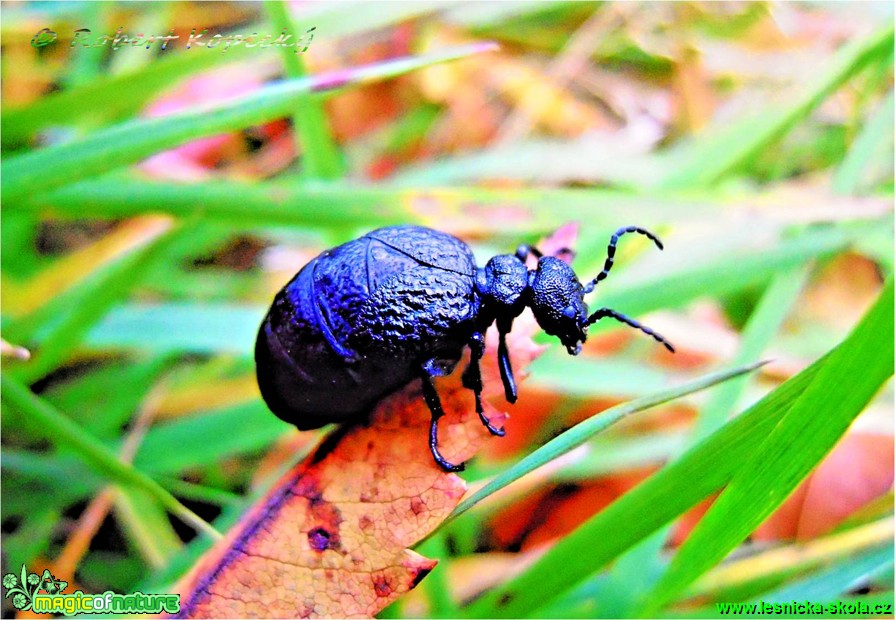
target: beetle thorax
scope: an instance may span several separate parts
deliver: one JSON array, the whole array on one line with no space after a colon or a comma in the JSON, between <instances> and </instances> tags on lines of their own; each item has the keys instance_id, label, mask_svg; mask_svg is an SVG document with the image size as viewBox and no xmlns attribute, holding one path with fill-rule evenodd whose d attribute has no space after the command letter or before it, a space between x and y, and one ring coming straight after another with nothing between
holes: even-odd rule
<instances>
[{"instance_id":1,"label":"beetle thorax","mask_svg":"<svg viewBox=\"0 0 895 620\"><path fill-rule=\"evenodd\" d=\"M563 261L551 256L540 257L536 270L528 270L525 265L518 257L511 255L499 255L492 258L478 273L476 287L481 297L487 320L510 320L518 316L525 307L530 307L538 323L547 334L558 337L571 354L577 354L586 338L587 320L587 304L583 301L584 289L571 267Z\"/></svg>"}]
</instances>

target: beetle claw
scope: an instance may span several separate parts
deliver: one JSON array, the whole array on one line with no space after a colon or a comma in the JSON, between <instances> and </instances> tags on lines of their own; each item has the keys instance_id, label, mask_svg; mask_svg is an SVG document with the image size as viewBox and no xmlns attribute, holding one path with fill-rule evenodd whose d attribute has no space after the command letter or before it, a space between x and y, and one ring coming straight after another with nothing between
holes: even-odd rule
<instances>
[{"instance_id":1,"label":"beetle claw","mask_svg":"<svg viewBox=\"0 0 895 620\"><path fill-rule=\"evenodd\" d=\"M497 436L501 437L505 436L506 432L505 428L498 428L492 425L491 421L486 417L482 411L477 412L483 424L488 430L491 434Z\"/></svg>"},{"instance_id":2,"label":"beetle claw","mask_svg":"<svg viewBox=\"0 0 895 620\"><path fill-rule=\"evenodd\" d=\"M440 453L434 452L433 455L437 464L446 472L461 472L465 470L465 463L456 464L452 464L441 456Z\"/></svg>"}]
</instances>

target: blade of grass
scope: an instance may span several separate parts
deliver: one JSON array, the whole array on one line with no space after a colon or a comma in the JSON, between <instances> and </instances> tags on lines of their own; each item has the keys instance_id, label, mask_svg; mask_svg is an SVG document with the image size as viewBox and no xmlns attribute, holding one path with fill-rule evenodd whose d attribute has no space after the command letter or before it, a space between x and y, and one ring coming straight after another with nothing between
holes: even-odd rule
<instances>
[{"instance_id":1,"label":"blade of grass","mask_svg":"<svg viewBox=\"0 0 895 620\"><path fill-rule=\"evenodd\" d=\"M198 531L219 539L220 534L191 510L182 504L150 477L121 461L114 452L75 424L68 418L19 382L2 373L0 377L0 397L10 406L10 410L18 412L21 421L42 431L44 438L53 444L70 448L98 472L121 484L128 485L144 490L173 514Z\"/></svg>"},{"instance_id":2,"label":"blade of grass","mask_svg":"<svg viewBox=\"0 0 895 620\"><path fill-rule=\"evenodd\" d=\"M180 145L195 139L235 130L288 115L300 101L312 93L332 93L344 88L393 78L418 69L496 49L493 43L478 43L449 49L426 55L401 58L270 85L258 91L222 104L198 107L182 113L156 118L134 120L101 130L83 138L5 160L2 199L11 203L26 200L30 194L50 190L83 178L97 175L141 160L154 153Z\"/></svg>"},{"instance_id":3,"label":"blade of grass","mask_svg":"<svg viewBox=\"0 0 895 620\"><path fill-rule=\"evenodd\" d=\"M135 464L140 470L153 474L175 475L190 467L200 467L226 457L264 449L278 438L295 429L270 414L261 400L254 400L237 406L190 416L155 425L148 433L135 460ZM178 450L171 450L172 445L178 446Z\"/></svg>"},{"instance_id":4,"label":"blade of grass","mask_svg":"<svg viewBox=\"0 0 895 620\"><path fill-rule=\"evenodd\" d=\"M114 502L117 521L127 537L138 549L141 556L152 569L162 568L177 551L182 547L182 543L175 533L165 512L154 499L154 497L145 491L132 488L119 488L115 495Z\"/></svg>"},{"instance_id":5,"label":"blade of grass","mask_svg":"<svg viewBox=\"0 0 895 620\"><path fill-rule=\"evenodd\" d=\"M734 366L760 357L771 341L791 309L807 279L810 269L810 265L801 265L781 272L773 278L754 310L750 315L741 335L741 344L731 362ZM736 409L737 405L748 383L748 377L742 377L728 382L712 391L709 400L699 413L694 434L694 443L709 435L722 425Z\"/></svg>"},{"instance_id":6,"label":"blade of grass","mask_svg":"<svg viewBox=\"0 0 895 620\"><path fill-rule=\"evenodd\" d=\"M3 535L4 554L29 566L36 557L46 558L49 551L49 543L58 527L61 517L61 512L51 508L46 508L44 504L38 503L33 503L28 514L23 518L21 526L13 533Z\"/></svg>"},{"instance_id":7,"label":"blade of grass","mask_svg":"<svg viewBox=\"0 0 895 620\"><path fill-rule=\"evenodd\" d=\"M769 602L789 602L793 600L811 600L820 602L836 600L868 575L892 566L895 549L890 543L846 560L824 571L790 583L772 592L762 594L758 600Z\"/></svg>"},{"instance_id":8,"label":"blade of grass","mask_svg":"<svg viewBox=\"0 0 895 620\"><path fill-rule=\"evenodd\" d=\"M452 597L452 589L447 578L449 568L450 554L447 542L443 534L436 532L416 549L420 553L426 557L433 557L439 560L439 565L444 570L434 571L430 575L435 578L431 580L427 579L422 583L421 588L428 601L429 611L428 615L432 618L458 618L458 609Z\"/></svg>"},{"instance_id":9,"label":"blade of grass","mask_svg":"<svg viewBox=\"0 0 895 620\"><path fill-rule=\"evenodd\" d=\"M494 189L471 187L454 187L426 189L336 185L307 187L281 183L245 183L222 181L190 184L150 182L138 178L106 176L100 179L83 181L49 193L37 195L26 203L4 205L4 209L44 213L66 218L81 217L86 209L96 218L114 218L145 213L165 213L180 217L200 213L205 217L245 226L297 225L315 227L370 227L413 220L426 224L451 224L453 230L480 232L482 218L492 217L491 209L500 209L500 214L512 213L501 222L507 235L523 232L535 234L554 228L558 221L573 219L602 222L607 229L617 225L616 210L624 210L640 220L659 219L671 208L680 219L702 218L717 210L718 204L670 196L638 196L616 191L568 189Z\"/></svg>"},{"instance_id":10,"label":"blade of grass","mask_svg":"<svg viewBox=\"0 0 895 620\"><path fill-rule=\"evenodd\" d=\"M609 571L601 585L600 595L596 596L594 614L603 617L629 617L637 615L637 609L645 604L649 592L663 573L666 563L662 553L672 526L663 528L620 557ZM773 279L750 316L742 334L740 345L731 363L740 365L759 358L776 333L795 300L807 277L809 266L803 265L782 271ZM748 383L749 376L740 376L713 389L707 403L699 412L692 436L685 445L692 445L720 428L733 412Z\"/></svg>"},{"instance_id":11,"label":"blade of grass","mask_svg":"<svg viewBox=\"0 0 895 620\"><path fill-rule=\"evenodd\" d=\"M614 153L612 141L602 141L586 137L572 142L556 140L532 139L506 145L501 145L444 159L405 167L390 179L390 183L403 186L445 185L480 182L497 179L540 184L557 184L588 181L638 187L651 185L660 178L667 166L666 160L655 155L630 153L617 148Z\"/></svg>"},{"instance_id":12,"label":"blade of grass","mask_svg":"<svg viewBox=\"0 0 895 620\"><path fill-rule=\"evenodd\" d=\"M540 447L494 478L473 494L463 499L451 514L447 522L462 514L487 497L538 468L579 446L598 433L626 417L630 415L720 383L755 370L762 364L754 364L730 370L714 373L677 387L666 390L610 408L576 425Z\"/></svg>"},{"instance_id":13,"label":"blade of grass","mask_svg":"<svg viewBox=\"0 0 895 620\"><path fill-rule=\"evenodd\" d=\"M159 356L143 360L129 359L110 361L97 367L85 370L74 380L53 383L41 396L51 404L67 414L75 422L81 425L86 431L100 439L110 441L120 438L122 428L139 408L140 403L159 380L174 364L174 356ZM123 385L128 385L128 390L119 389Z\"/></svg>"},{"instance_id":14,"label":"blade of grass","mask_svg":"<svg viewBox=\"0 0 895 620\"><path fill-rule=\"evenodd\" d=\"M100 47L91 47L78 50L71 60L63 78L65 87L69 87L90 82L100 74L104 49ZM84 2L79 5L80 13L78 17L81 23L99 25L103 31L108 25L103 23L102 6L99 2Z\"/></svg>"},{"instance_id":15,"label":"blade of grass","mask_svg":"<svg viewBox=\"0 0 895 620\"><path fill-rule=\"evenodd\" d=\"M339 151L331 135L327 118L321 100L306 96L296 104L293 116L297 145L302 155L303 176L310 179L335 179L344 175L344 168ZM287 4L282 0L268 0L264 3L274 31L297 32L289 15ZM294 79L307 77L307 72L302 57L291 48L281 47L281 56L287 77Z\"/></svg>"},{"instance_id":16,"label":"blade of grass","mask_svg":"<svg viewBox=\"0 0 895 620\"><path fill-rule=\"evenodd\" d=\"M25 282L4 278L0 290L5 298L4 312L13 317L31 313L69 289L77 286L92 273L108 263L154 239L171 225L164 216L141 216L127 221L94 242L56 260L33 275Z\"/></svg>"},{"instance_id":17,"label":"blade of grass","mask_svg":"<svg viewBox=\"0 0 895 620\"><path fill-rule=\"evenodd\" d=\"M177 478L159 477L158 480L161 485L175 495L192 501L219 506L243 506L245 501L243 497L229 491L192 483Z\"/></svg>"},{"instance_id":18,"label":"blade of grass","mask_svg":"<svg viewBox=\"0 0 895 620\"><path fill-rule=\"evenodd\" d=\"M893 356L895 352L893 326L893 282L889 279L875 304L822 368L763 443L742 465L728 485L678 551L665 573L653 590L643 613L648 616L660 609L707 569L719 562L779 506L832 448L882 385L893 373Z\"/></svg>"},{"instance_id":19,"label":"blade of grass","mask_svg":"<svg viewBox=\"0 0 895 620\"><path fill-rule=\"evenodd\" d=\"M102 487L103 480L91 469L70 454L45 453L41 454L11 447L3 447L2 467L4 474L4 484L9 490L15 486L17 478L23 480L29 491L28 501L63 511L69 504L83 499L93 494ZM52 501L40 502L33 498L45 492L52 497ZM11 501L6 501L3 506L4 514L10 509ZM61 471L66 472L66 478L61 480L57 474Z\"/></svg>"},{"instance_id":20,"label":"blade of grass","mask_svg":"<svg viewBox=\"0 0 895 620\"><path fill-rule=\"evenodd\" d=\"M463 611L467 617L521 617L546 603L552 598L569 589L662 526L692 507L728 482L743 461L767 436L789 407L811 382L831 354L827 354L730 422L592 518L558 542L521 575L487 593Z\"/></svg>"},{"instance_id":21,"label":"blade of grass","mask_svg":"<svg viewBox=\"0 0 895 620\"><path fill-rule=\"evenodd\" d=\"M755 212L755 196L745 195L736 200L724 199L707 192L698 195L638 194L606 189L552 189L530 188L498 189L471 187L405 188L346 184L305 186L284 182L244 183L220 180L191 184L152 182L129 175L114 174L83 181L35 197L27 202L4 206L4 213L36 213L64 218L80 218L86 210L95 218L115 218L147 213L165 213L182 218L197 213L210 220L215 220L240 229L265 226L296 225L315 228L356 226L360 228L413 221L461 233L481 234L481 220L501 218L501 233L513 244L521 232L535 237L556 227L558 221L574 219L588 222L588 228L616 229L619 211L632 221L664 220L672 210L678 223L714 217L720 208L733 215L747 213L755 225L780 227L782 208L766 210L764 219ZM831 214L849 213L849 219L875 219L889 207L880 199L871 212L854 213L853 204L832 202L822 215L807 221L826 221ZM603 258L595 259L593 267L598 270ZM599 253L605 249L605 239L600 238Z\"/></svg>"},{"instance_id":22,"label":"blade of grass","mask_svg":"<svg viewBox=\"0 0 895 620\"><path fill-rule=\"evenodd\" d=\"M772 589L782 586L788 579L814 573L836 563L891 542L895 523L889 514L880 519L840 532L831 533L814 540L785 544L765 550L758 550L742 558L725 563L709 572L688 588L685 596L689 599L725 600L734 601L748 600Z\"/></svg>"},{"instance_id":23,"label":"blade of grass","mask_svg":"<svg viewBox=\"0 0 895 620\"><path fill-rule=\"evenodd\" d=\"M34 358L22 366L11 370L18 379L28 382L36 380L66 360L71 353L98 320L107 312L109 308L123 298L139 279L141 273L153 259L163 253L166 240L170 239L174 230L183 235L183 228L172 228L170 221L163 221L154 231L132 247L115 262L80 286L78 293L80 303L42 338Z\"/></svg>"},{"instance_id":24,"label":"blade of grass","mask_svg":"<svg viewBox=\"0 0 895 620\"><path fill-rule=\"evenodd\" d=\"M262 306L190 303L166 303L151 305L137 305L129 304L112 309L90 332L85 341L86 345L100 350L134 348L142 351L163 352L224 353L248 356L253 349L258 327L267 309Z\"/></svg>"},{"instance_id":25,"label":"blade of grass","mask_svg":"<svg viewBox=\"0 0 895 620\"><path fill-rule=\"evenodd\" d=\"M891 146L886 148L887 144L891 145L893 130L893 116L895 116L895 91L890 91L863 127L843 160L833 176L832 183L833 191L840 194L853 194L858 190L866 167L873 157L882 155L891 160ZM891 161L884 161L886 167L891 167Z\"/></svg>"},{"instance_id":26,"label":"blade of grass","mask_svg":"<svg viewBox=\"0 0 895 620\"><path fill-rule=\"evenodd\" d=\"M747 118L720 132L714 138L702 140L694 145L690 153L674 155L683 158L683 163L662 180L657 186L666 189L708 186L749 160L778 140L816 108L841 86L870 64L887 61L892 52L894 31L892 25L879 30L869 37L849 45L838 51L830 64L814 82L805 87L804 92L792 104L774 109L763 109L759 116Z\"/></svg>"}]
</instances>

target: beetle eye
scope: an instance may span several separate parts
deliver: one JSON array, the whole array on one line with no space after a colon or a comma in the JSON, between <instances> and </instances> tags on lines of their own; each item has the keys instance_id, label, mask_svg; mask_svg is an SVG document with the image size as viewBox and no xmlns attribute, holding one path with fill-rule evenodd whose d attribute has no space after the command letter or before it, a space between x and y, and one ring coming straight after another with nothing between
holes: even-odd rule
<instances>
[{"instance_id":1,"label":"beetle eye","mask_svg":"<svg viewBox=\"0 0 895 620\"><path fill-rule=\"evenodd\" d=\"M562 315L566 318L571 319L575 317L576 315L576 309L572 306L568 306L563 310Z\"/></svg>"}]
</instances>

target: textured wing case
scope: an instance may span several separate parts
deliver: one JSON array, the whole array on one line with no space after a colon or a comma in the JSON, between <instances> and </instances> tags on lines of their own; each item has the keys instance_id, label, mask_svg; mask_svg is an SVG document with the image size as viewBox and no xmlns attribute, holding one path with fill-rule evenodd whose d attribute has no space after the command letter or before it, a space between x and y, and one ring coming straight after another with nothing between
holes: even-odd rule
<instances>
[{"instance_id":1,"label":"textured wing case","mask_svg":"<svg viewBox=\"0 0 895 620\"><path fill-rule=\"evenodd\" d=\"M256 347L256 364L262 395L274 413L302 429L316 428L324 424L361 415L381 397L411 381L428 349L458 359L475 315L473 288L475 265L470 249L461 241L443 233L413 226L384 228L321 254L307 265L277 296L261 327Z\"/></svg>"}]
</instances>

